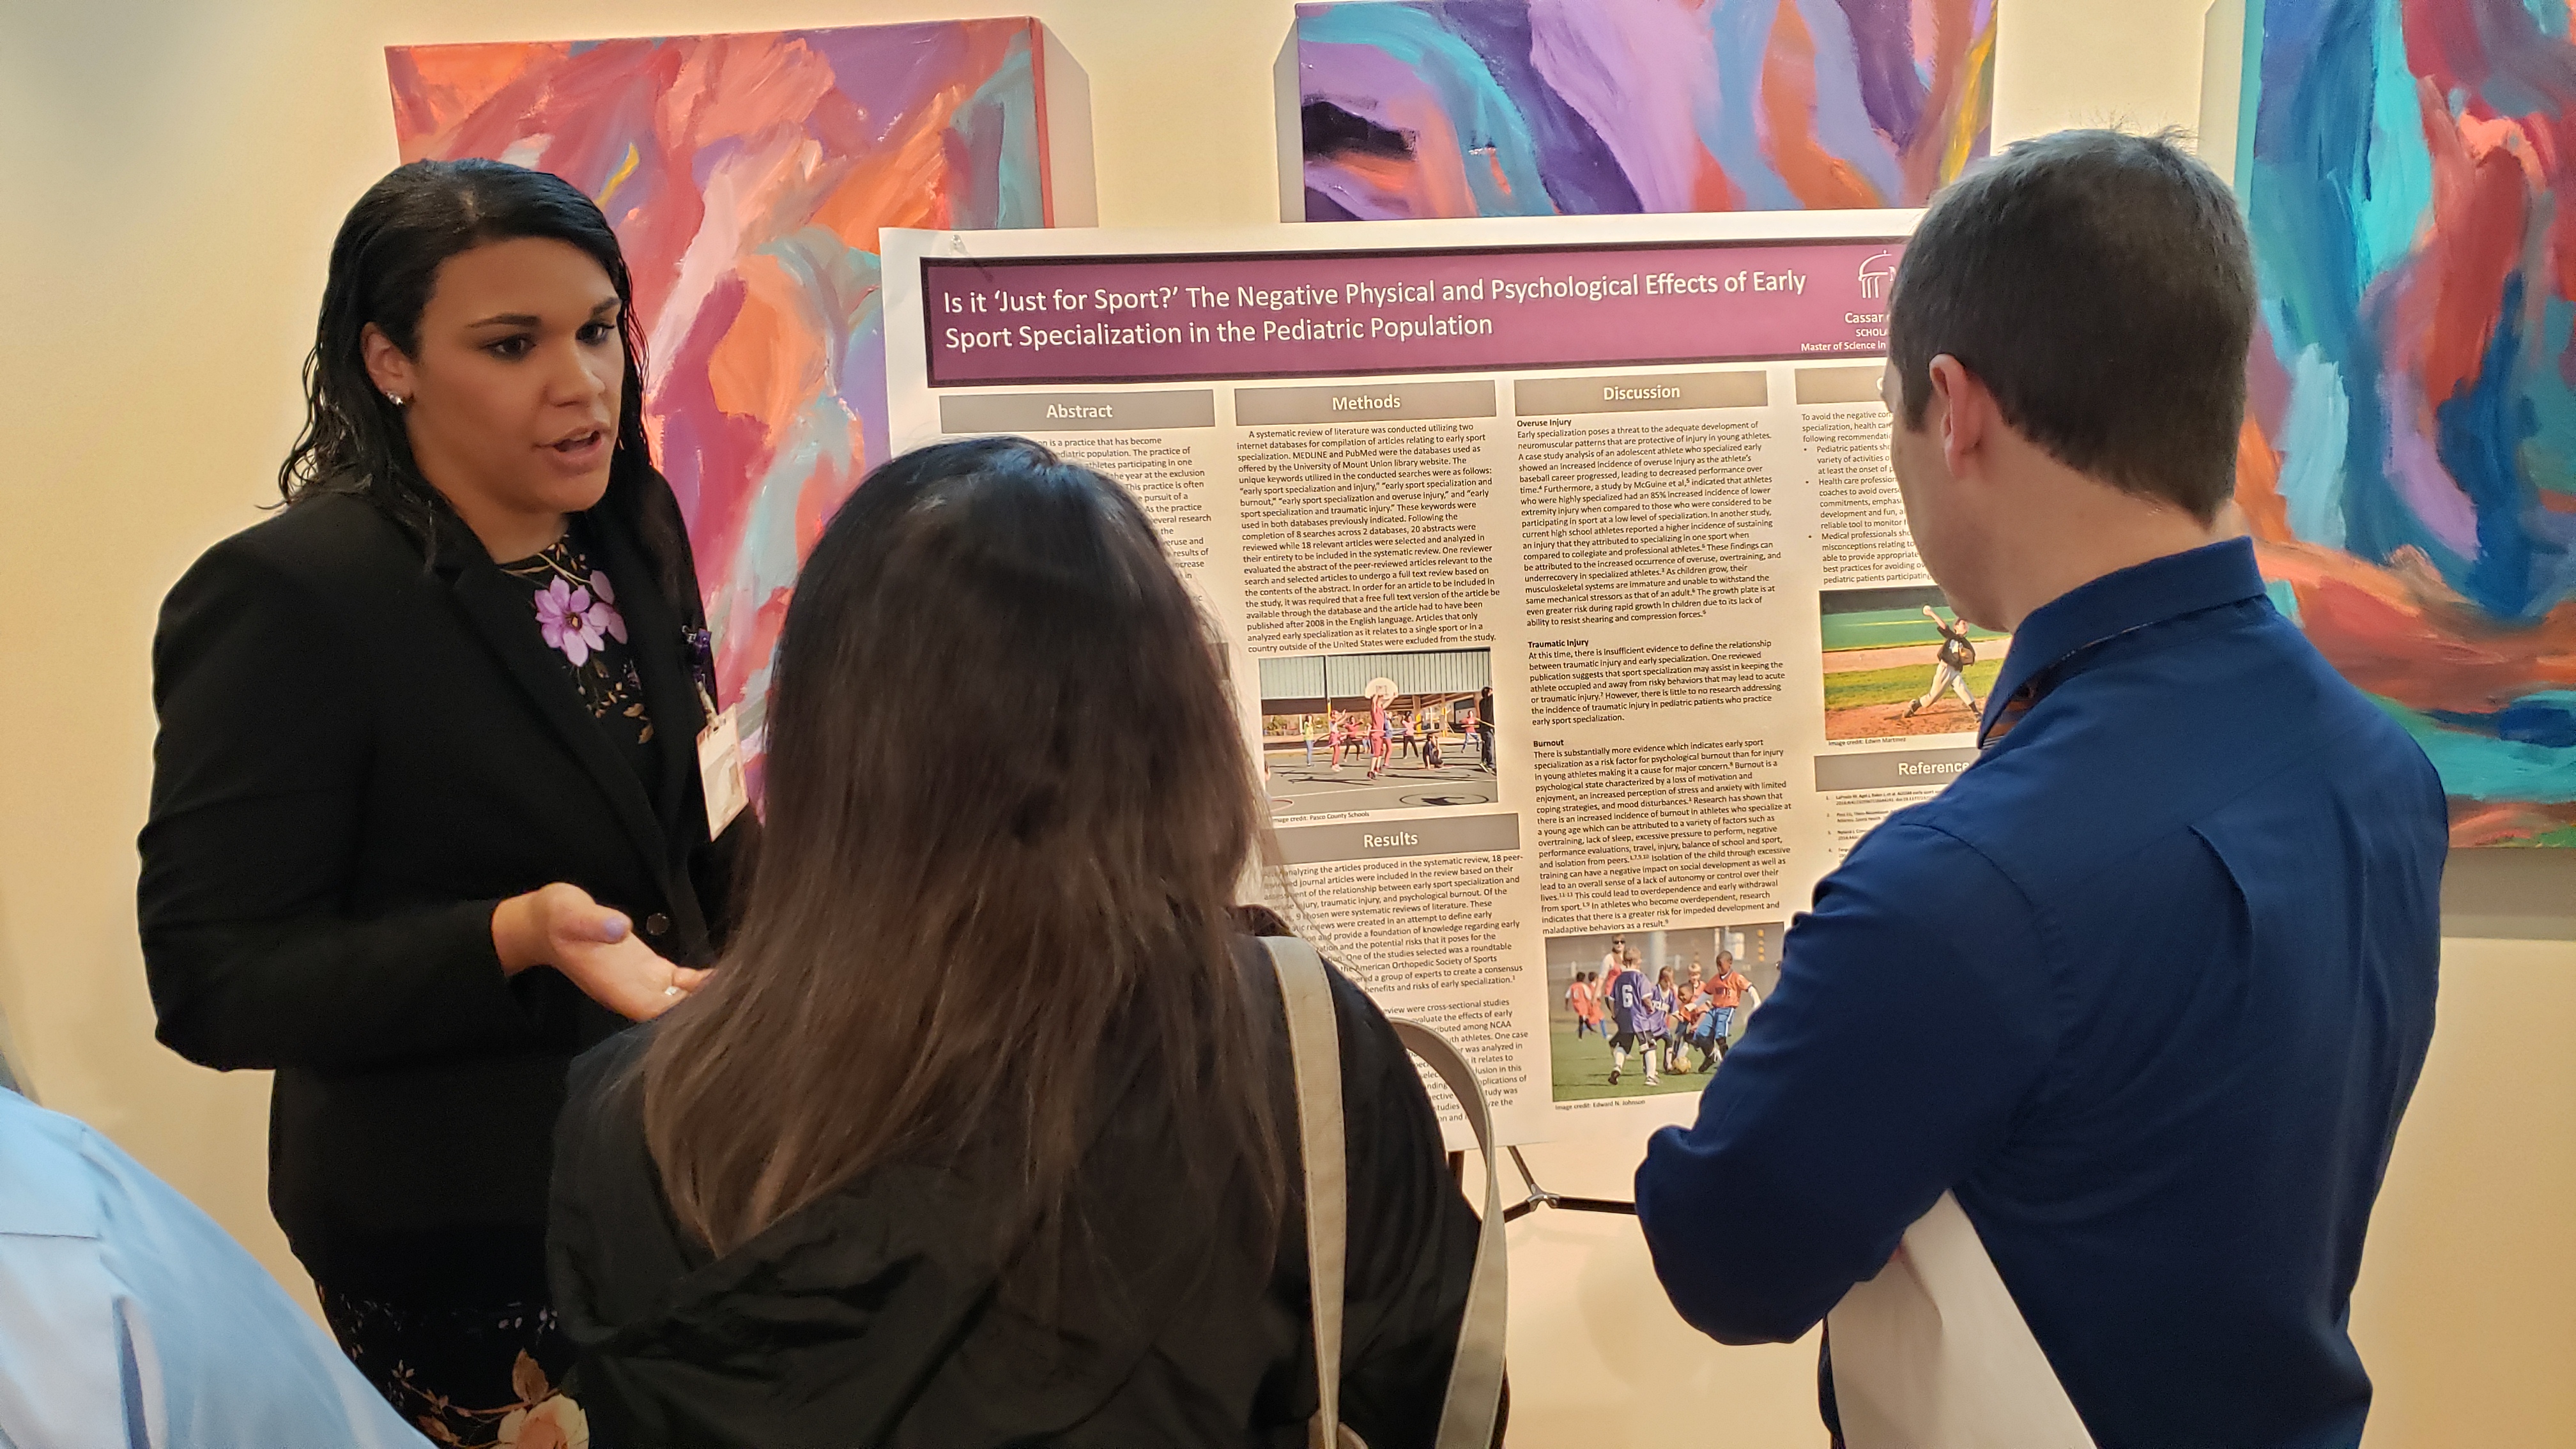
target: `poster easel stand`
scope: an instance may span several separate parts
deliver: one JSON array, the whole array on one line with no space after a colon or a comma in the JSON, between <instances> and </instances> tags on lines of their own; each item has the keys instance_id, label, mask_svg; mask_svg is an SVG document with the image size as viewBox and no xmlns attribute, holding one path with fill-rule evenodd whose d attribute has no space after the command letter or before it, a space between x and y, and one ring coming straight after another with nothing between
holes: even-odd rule
<instances>
[{"instance_id":1,"label":"poster easel stand","mask_svg":"<svg viewBox=\"0 0 2576 1449\"><path fill-rule=\"evenodd\" d=\"M1638 1211L1634 1202L1558 1194L1541 1186L1516 1145L1505 1149L1528 1191L1524 1200L1507 1208L1504 1214L1506 1222L1514 1221L1541 1207L1570 1211L1636 1216ZM1453 1175L1463 1184L1465 1171L1463 1151L1448 1153L1448 1162ZM1749 986L1745 989L1751 1005L1759 1006L1761 992Z\"/></svg>"},{"instance_id":2,"label":"poster easel stand","mask_svg":"<svg viewBox=\"0 0 2576 1449\"><path fill-rule=\"evenodd\" d=\"M1539 1184L1516 1145L1505 1149L1528 1191L1526 1199L1503 1210L1505 1222L1514 1221L1541 1207L1572 1211L1634 1216L1638 1210L1632 1202L1559 1194L1548 1190ZM1464 1152L1450 1152L1447 1159L1454 1176L1464 1179Z\"/></svg>"}]
</instances>

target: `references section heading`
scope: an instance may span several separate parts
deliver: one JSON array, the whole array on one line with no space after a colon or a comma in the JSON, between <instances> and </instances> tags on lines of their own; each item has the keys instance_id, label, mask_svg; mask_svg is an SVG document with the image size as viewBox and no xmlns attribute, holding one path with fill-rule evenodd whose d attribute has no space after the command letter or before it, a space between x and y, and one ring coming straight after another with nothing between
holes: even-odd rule
<instances>
[{"instance_id":1,"label":"references section heading","mask_svg":"<svg viewBox=\"0 0 2576 1449\"><path fill-rule=\"evenodd\" d=\"M1872 355L1885 352L1886 307L1901 240L1825 240L1420 251L1085 258L923 259L928 382L933 388L1047 382L1123 382L1470 371Z\"/></svg>"}]
</instances>

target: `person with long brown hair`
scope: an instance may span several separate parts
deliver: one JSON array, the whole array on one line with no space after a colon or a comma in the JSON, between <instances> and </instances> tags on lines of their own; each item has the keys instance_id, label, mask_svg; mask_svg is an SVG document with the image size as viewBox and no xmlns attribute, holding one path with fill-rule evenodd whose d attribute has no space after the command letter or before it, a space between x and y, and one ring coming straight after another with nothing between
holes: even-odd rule
<instances>
[{"instance_id":1,"label":"person with long brown hair","mask_svg":"<svg viewBox=\"0 0 2576 1449\"><path fill-rule=\"evenodd\" d=\"M660 1021L584 1058L558 1136L551 1266L599 1445L1300 1445L1317 1403L1285 1034L1277 985L1233 901L1266 849L1266 822L1215 641L1140 510L1115 484L1024 439L946 442L893 460L865 479L816 543L785 621L773 675L764 835L739 932L703 988ZM1363 993L1336 974L1350 1204L1341 1415L1376 1449L1432 1443L1468 1286L1479 1225L1445 1169L1438 1126L1411 1061Z\"/></svg>"}]
</instances>

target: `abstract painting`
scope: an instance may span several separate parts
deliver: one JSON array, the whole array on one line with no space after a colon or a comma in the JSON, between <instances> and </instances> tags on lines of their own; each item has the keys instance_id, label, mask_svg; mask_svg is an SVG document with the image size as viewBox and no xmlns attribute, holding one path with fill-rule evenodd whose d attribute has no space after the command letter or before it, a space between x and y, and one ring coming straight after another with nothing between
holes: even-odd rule
<instances>
[{"instance_id":1,"label":"abstract painting","mask_svg":"<svg viewBox=\"0 0 2576 1449\"><path fill-rule=\"evenodd\" d=\"M2576 46L2564 0L2266 0L2247 14L2235 174L2255 243L2261 298L2237 493L2276 595L2329 660L2406 727L2438 767L2451 801L2455 845L2576 845L2576 337Z\"/></svg>"},{"instance_id":2,"label":"abstract painting","mask_svg":"<svg viewBox=\"0 0 2576 1449\"><path fill-rule=\"evenodd\" d=\"M598 200L622 240L646 347L648 432L687 517L709 615L723 702L754 701L745 742L753 747L769 661L798 565L834 508L888 449L878 229L1039 227L1051 223L1052 148L1088 148L1088 135L1050 136L1048 47L1037 21L1001 19L814 30L575 42L426 45L387 50L402 158L494 157L559 174Z\"/></svg>"},{"instance_id":3,"label":"abstract painting","mask_svg":"<svg viewBox=\"0 0 2576 1449\"><path fill-rule=\"evenodd\" d=\"M1996 0L1353 0L1299 5L1295 34L1307 220L1918 206L1989 147Z\"/></svg>"}]
</instances>

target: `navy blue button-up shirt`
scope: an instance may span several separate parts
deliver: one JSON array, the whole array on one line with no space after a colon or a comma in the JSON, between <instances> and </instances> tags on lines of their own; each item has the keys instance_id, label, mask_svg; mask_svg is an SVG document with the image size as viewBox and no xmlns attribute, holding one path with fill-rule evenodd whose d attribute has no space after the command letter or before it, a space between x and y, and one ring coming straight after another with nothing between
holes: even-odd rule
<instances>
[{"instance_id":1,"label":"navy blue button-up shirt","mask_svg":"<svg viewBox=\"0 0 2576 1449\"><path fill-rule=\"evenodd\" d=\"M2103 1449L2354 1445L2371 1389L2345 1328L2367 1217L2433 1026L2446 802L2425 756L2276 613L2241 539L2158 559L2081 586L2024 620L1989 701L1987 751L1940 796L1893 816L1859 844L1787 935L1779 985L1704 1093L1696 1126L1657 1132L1636 1178L1639 1210L1661 1279L1684 1318L1725 1342L1791 1341L1886 1263L1908 1225L1954 1190L2070 1397ZM1999 733L1997 716L2026 684L2037 701Z\"/></svg>"}]
</instances>

